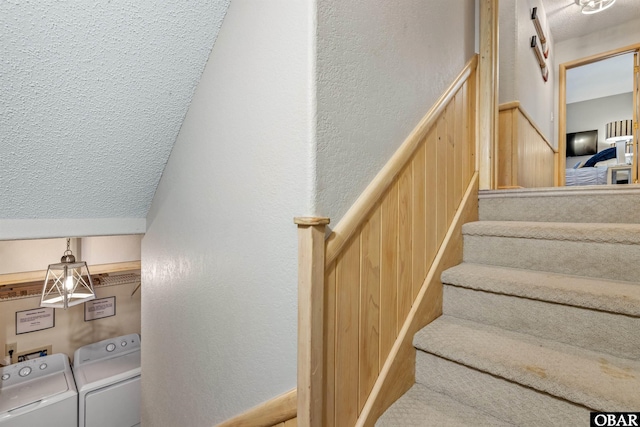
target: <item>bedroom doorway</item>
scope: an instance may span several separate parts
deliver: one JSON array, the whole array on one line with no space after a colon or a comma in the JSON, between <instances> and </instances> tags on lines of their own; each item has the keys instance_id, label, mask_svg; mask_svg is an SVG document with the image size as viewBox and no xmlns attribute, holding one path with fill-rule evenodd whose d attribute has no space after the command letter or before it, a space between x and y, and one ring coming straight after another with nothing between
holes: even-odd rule
<instances>
[{"instance_id":1,"label":"bedroom doorway","mask_svg":"<svg viewBox=\"0 0 640 427\"><path fill-rule=\"evenodd\" d=\"M629 182L638 183L638 141L637 128L639 95L638 90L639 44L566 63L560 64L559 69L558 164L558 183L563 186L568 173L570 177L570 183L574 183L574 167L583 165L592 156L586 155L579 157L574 154L594 153L590 149L581 153L567 151L567 133L597 131L597 153L611 147L611 143L606 141L606 123L633 120L632 138L628 148L628 160L631 170L631 178ZM619 158L612 163L622 163ZM589 177L585 183L592 183Z\"/></svg>"}]
</instances>

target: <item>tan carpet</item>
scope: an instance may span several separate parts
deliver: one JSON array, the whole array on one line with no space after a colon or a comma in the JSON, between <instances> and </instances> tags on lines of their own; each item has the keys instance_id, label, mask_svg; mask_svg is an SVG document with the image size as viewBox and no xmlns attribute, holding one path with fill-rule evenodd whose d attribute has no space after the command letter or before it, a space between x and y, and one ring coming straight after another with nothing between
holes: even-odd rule
<instances>
[{"instance_id":1,"label":"tan carpet","mask_svg":"<svg viewBox=\"0 0 640 427\"><path fill-rule=\"evenodd\" d=\"M481 221L463 225L465 262L444 272L441 278L444 285L443 315L415 335L416 359L416 385L381 416L378 426L500 425L535 426L589 425L589 411L640 411L640 223L640 186L618 186L610 189L584 189L485 193L480 197ZM610 219L611 211L630 207L619 218ZM569 224L578 209L583 216ZM477 423L468 421L477 416Z\"/></svg>"},{"instance_id":2,"label":"tan carpet","mask_svg":"<svg viewBox=\"0 0 640 427\"><path fill-rule=\"evenodd\" d=\"M418 349L529 387L558 398L601 411L630 411L640 409L640 366L639 362L590 351L559 343L459 319L444 315L416 334L414 344Z\"/></svg>"},{"instance_id":3,"label":"tan carpet","mask_svg":"<svg viewBox=\"0 0 640 427\"><path fill-rule=\"evenodd\" d=\"M469 263L464 263L445 271L442 275L442 282L466 288L562 304L640 317L640 286L633 282L619 281L553 273Z\"/></svg>"},{"instance_id":4,"label":"tan carpet","mask_svg":"<svg viewBox=\"0 0 640 427\"><path fill-rule=\"evenodd\" d=\"M640 223L640 189L640 185L614 185L614 186L566 187L559 187L543 189L530 189L487 191L481 191L479 198L479 216L481 221L530 221L553 222L588 223Z\"/></svg>"}]
</instances>

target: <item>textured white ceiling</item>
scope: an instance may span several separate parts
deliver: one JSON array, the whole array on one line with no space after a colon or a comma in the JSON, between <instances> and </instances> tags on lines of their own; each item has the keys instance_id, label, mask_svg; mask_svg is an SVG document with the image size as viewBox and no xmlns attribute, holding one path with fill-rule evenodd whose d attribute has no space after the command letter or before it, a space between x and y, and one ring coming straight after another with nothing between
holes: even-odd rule
<instances>
[{"instance_id":1,"label":"textured white ceiling","mask_svg":"<svg viewBox=\"0 0 640 427\"><path fill-rule=\"evenodd\" d=\"M585 15L580 12L580 7L576 5L575 0L541 0L547 16L547 22L555 43L574 38L583 36L615 25L624 22L640 18L640 0L616 0L614 5L602 12L590 15Z\"/></svg>"},{"instance_id":2,"label":"textured white ceiling","mask_svg":"<svg viewBox=\"0 0 640 427\"><path fill-rule=\"evenodd\" d=\"M94 2L50 0L1 0L0 8L0 219L81 218L144 218L199 79L227 9L229 0L117 0Z\"/></svg>"}]
</instances>

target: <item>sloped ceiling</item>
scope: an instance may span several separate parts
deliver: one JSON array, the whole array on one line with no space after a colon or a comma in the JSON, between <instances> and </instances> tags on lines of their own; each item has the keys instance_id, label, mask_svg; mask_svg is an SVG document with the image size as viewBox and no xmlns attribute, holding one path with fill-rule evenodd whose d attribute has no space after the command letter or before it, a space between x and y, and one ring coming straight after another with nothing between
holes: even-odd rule
<instances>
[{"instance_id":1,"label":"sloped ceiling","mask_svg":"<svg viewBox=\"0 0 640 427\"><path fill-rule=\"evenodd\" d=\"M555 43L587 35L591 33L629 21L640 18L640 0L618 0L609 8L601 12L590 15L585 15L580 12L580 7L576 4L575 0L541 0L546 13L547 21Z\"/></svg>"},{"instance_id":2,"label":"sloped ceiling","mask_svg":"<svg viewBox=\"0 0 640 427\"><path fill-rule=\"evenodd\" d=\"M52 0L3 0L0 4L0 220L30 219L145 218L164 167L227 10L229 0L108 0L96 2Z\"/></svg>"}]
</instances>

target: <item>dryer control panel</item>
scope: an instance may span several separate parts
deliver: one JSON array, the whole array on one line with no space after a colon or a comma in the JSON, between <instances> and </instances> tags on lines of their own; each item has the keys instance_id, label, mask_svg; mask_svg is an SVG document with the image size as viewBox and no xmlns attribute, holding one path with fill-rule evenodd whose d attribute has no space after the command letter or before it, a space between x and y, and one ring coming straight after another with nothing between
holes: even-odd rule
<instances>
[{"instance_id":1,"label":"dryer control panel","mask_svg":"<svg viewBox=\"0 0 640 427\"><path fill-rule=\"evenodd\" d=\"M140 351L141 346L139 334L130 334L93 343L79 348L74 354L74 368L95 360L107 358L112 356L115 357L136 351Z\"/></svg>"}]
</instances>

